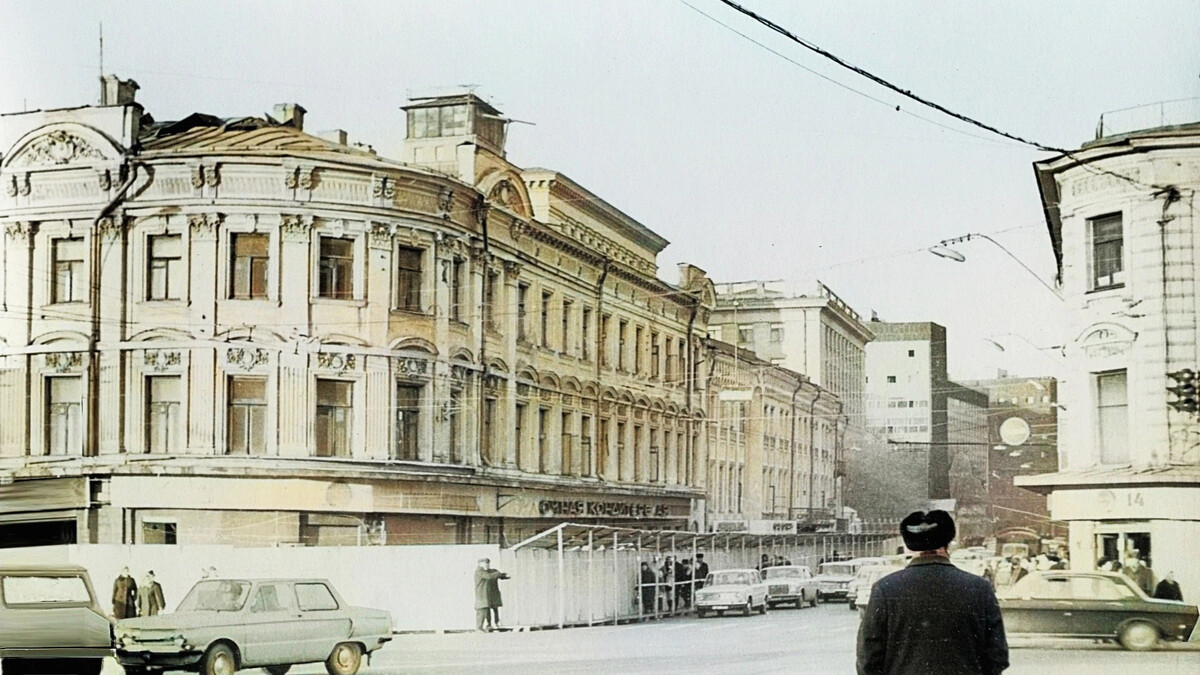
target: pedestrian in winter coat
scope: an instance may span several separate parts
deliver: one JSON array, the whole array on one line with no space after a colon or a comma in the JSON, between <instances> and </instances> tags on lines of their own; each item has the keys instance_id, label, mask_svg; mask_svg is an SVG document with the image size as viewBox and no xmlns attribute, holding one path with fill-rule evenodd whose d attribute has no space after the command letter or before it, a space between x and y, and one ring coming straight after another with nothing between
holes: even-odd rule
<instances>
[{"instance_id":1,"label":"pedestrian in winter coat","mask_svg":"<svg viewBox=\"0 0 1200 675\"><path fill-rule=\"evenodd\" d=\"M490 559L484 558L479 560L474 576L476 620L477 631L489 631L498 627L498 608L502 605L498 583L498 579L508 579L508 575L490 567Z\"/></svg>"},{"instance_id":2,"label":"pedestrian in winter coat","mask_svg":"<svg viewBox=\"0 0 1200 675\"><path fill-rule=\"evenodd\" d=\"M703 587L709 573L709 566L704 560L704 554L699 552L696 556L695 577L697 581L696 588L698 590Z\"/></svg>"},{"instance_id":3,"label":"pedestrian in winter coat","mask_svg":"<svg viewBox=\"0 0 1200 675\"><path fill-rule=\"evenodd\" d=\"M640 589L642 605L641 604L642 613L647 614L653 613L656 609L655 604L657 581L657 577L654 571L648 562L642 561L640 568Z\"/></svg>"},{"instance_id":4,"label":"pedestrian in winter coat","mask_svg":"<svg viewBox=\"0 0 1200 675\"><path fill-rule=\"evenodd\" d=\"M951 563L946 549L956 534L955 522L946 511L936 510L928 512L913 512L901 522L900 528L906 547L918 553L906 568L880 579L873 587L858 634L857 671L860 675L903 675L914 674L997 675L1009 666L1008 650L1003 622L994 591L987 580L958 568Z\"/></svg>"},{"instance_id":5,"label":"pedestrian in winter coat","mask_svg":"<svg viewBox=\"0 0 1200 675\"><path fill-rule=\"evenodd\" d=\"M1174 579L1173 572L1168 572L1164 578L1159 582L1155 589L1153 597L1159 599L1183 601L1183 598L1179 584Z\"/></svg>"},{"instance_id":6,"label":"pedestrian in winter coat","mask_svg":"<svg viewBox=\"0 0 1200 675\"><path fill-rule=\"evenodd\" d=\"M140 616L157 616L165 607L165 602L161 586L155 579L154 571L149 571L143 581L143 583L139 590L138 596Z\"/></svg>"},{"instance_id":7,"label":"pedestrian in winter coat","mask_svg":"<svg viewBox=\"0 0 1200 675\"><path fill-rule=\"evenodd\" d=\"M1153 595L1155 588L1154 574L1150 568L1138 557L1129 557L1122 569L1122 572L1131 579L1148 595Z\"/></svg>"},{"instance_id":8,"label":"pedestrian in winter coat","mask_svg":"<svg viewBox=\"0 0 1200 675\"><path fill-rule=\"evenodd\" d=\"M113 617L117 620L136 617L138 610L138 588L134 579L130 576L128 566L121 570L120 574L114 582L112 599L113 611Z\"/></svg>"}]
</instances>

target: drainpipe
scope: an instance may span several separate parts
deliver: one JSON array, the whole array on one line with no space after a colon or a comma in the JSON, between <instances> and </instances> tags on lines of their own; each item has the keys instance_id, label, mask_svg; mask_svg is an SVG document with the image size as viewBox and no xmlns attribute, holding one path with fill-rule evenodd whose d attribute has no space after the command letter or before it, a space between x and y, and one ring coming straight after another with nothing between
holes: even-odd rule
<instances>
[{"instance_id":1,"label":"drainpipe","mask_svg":"<svg viewBox=\"0 0 1200 675\"><path fill-rule=\"evenodd\" d=\"M482 466L492 466L483 453L484 443L484 418L486 410L486 385L488 374L488 366L486 358L486 338L488 317L486 312L481 312L479 327L479 362L481 366L477 399L477 424L479 460ZM483 298L481 298L481 310L485 304L490 307L491 314L495 312L495 307L490 306L489 292L494 297L494 288L490 287L491 274L489 264L491 259L488 229L488 214L489 204L482 197L476 202L476 207L481 229L483 252Z\"/></svg>"},{"instance_id":2,"label":"drainpipe","mask_svg":"<svg viewBox=\"0 0 1200 675\"><path fill-rule=\"evenodd\" d=\"M1169 372L1173 367L1170 334L1170 323L1168 313L1167 245L1167 225L1173 220L1175 216L1168 216L1167 211L1172 204L1182 198L1179 191L1175 186L1168 186L1153 195L1164 197L1161 218L1156 222L1159 226L1160 242L1161 290L1162 304L1161 308L1164 345L1164 362L1165 370ZM1168 439L1167 456L1170 456L1169 424L1170 420L1168 412Z\"/></svg>"},{"instance_id":3,"label":"drainpipe","mask_svg":"<svg viewBox=\"0 0 1200 675\"><path fill-rule=\"evenodd\" d=\"M118 188L116 194L98 213L92 222L91 229L90 291L91 321L89 343L88 404L88 417L86 450L91 457L100 455L99 440L99 409L100 392L99 381L100 359L98 348L100 339L101 313L100 306L101 278L101 237L98 230L101 220L109 215L124 198L138 177L138 168L145 166L138 162L129 161L125 164L128 169L128 177Z\"/></svg>"},{"instance_id":4,"label":"drainpipe","mask_svg":"<svg viewBox=\"0 0 1200 675\"><path fill-rule=\"evenodd\" d=\"M797 397L805 382L805 378L801 376L791 398L791 413L790 436L789 484L788 491L788 509L787 516L788 520L793 519L795 478L794 474L796 457L796 447L795 443L796 429L796 411Z\"/></svg>"},{"instance_id":5,"label":"drainpipe","mask_svg":"<svg viewBox=\"0 0 1200 675\"><path fill-rule=\"evenodd\" d=\"M810 406L809 427L809 441L808 445L810 458L809 469L808 510L808 521L811 525L812 519L813 501L815 485L814 480L815 458L814 438L815 428L815 408L824 390L818 384L816 390L816 394Z\"/></svg>"},{"instance_id":6,"label":"drainpipe","mask_svg":"<svg viewBox=\"0 0 1200 675\"><path fill-rule=\"evenodd\" d=\"M599 454L599 442L601 435L599 431L602 421L601 417L603 390L601 379L602 351L603 347L601 326L603 319L603 288L610 270L611 258L604 256L602 270L596 285L596 312L594 330L594 338L596 346L594 351L595 367L595 376L597 387L597 396L595 404L594 429L596 429L592 450L593 457L591 462L593 473L598 478L603 478L601 470L598 464ZM604 440L608 440L606 434Z\"/></svg>"}]
</instances>

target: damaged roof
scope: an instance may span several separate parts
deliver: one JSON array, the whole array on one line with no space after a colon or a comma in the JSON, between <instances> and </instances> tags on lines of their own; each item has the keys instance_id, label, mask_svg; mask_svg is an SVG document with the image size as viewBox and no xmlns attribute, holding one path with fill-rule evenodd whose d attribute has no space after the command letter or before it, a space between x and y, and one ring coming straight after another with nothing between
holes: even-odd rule
<instances>
[{"instance_id":1,"label":"damaged roof","mask_svg":"<svg viewBox=\"0 0 1200 675\"><path fill-rule=\"evenodd\" d=\"M290 124L277 122L269 118L249 117L221 118L201 113L194 113L181 120L161 123L152 122L144 127L140 141L143 152L165 153L214 152L255 152L274 151L297 152L329 152L366 157L376 157L372 152L356 147L342 145L306 133Z\"/></svg>"}]
</instances>

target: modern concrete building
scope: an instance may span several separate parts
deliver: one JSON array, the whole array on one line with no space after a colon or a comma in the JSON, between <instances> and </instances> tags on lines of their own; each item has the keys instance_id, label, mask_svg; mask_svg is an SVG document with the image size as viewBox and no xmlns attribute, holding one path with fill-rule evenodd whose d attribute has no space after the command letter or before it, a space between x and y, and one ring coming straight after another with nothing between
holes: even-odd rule
<instances>
[{"instance_id":1,"label":"modern concrete building","mask_svg":"<svg viewBox=\"0 0 1200 675\"><path fill-rule=\"evenodd\" d=\"M838 516L840 460L847 419L837 397L802 375L758 358L753 352L709 338L701 367L707 371L708 478L707 520L712 530L787 533L818 527L833 527Z\"/></svg>"},{"instance_id":2,"label":"modern concrete building","mask_svg":"<svg viewBox=\"0 0 1200 675\"><path fill-rule=\"evenodd\" d=\"M1197 213L1195 195L1200 183L1200 123L1193 109L1180 102L1103 116L1096 139L1069 153L1034 164L1067 311L1066 356L1071 377L1060 384L1059 399L1065 407L1060 418L1059 471L1045 475L1016 478L1017 485L1048 494L1051 517L1069 523L1072 566L1089 570L1099 558L1142 557L1159 576L1173 570L1186 598L1200 594L1200 568L1195 543L1200 537L1200 423L1195 412L1169 405L1177 397L1167 389L1179 383L1168 374L1199 369L1200 324L1196 323L1200 291L1200 253L1195 236Z\"/></svg>"},{"instance_id":3,"label":"modern concrete building","mask_svg":"<svg viewBox=\"0 0 1200 675\"><path fill-rule=\"evenodd\" d=\"M0 115L0 222L4 238L0 283L0 538L7 546L49 542L318 544L512 541L564 519L655 527L686 527L705 494L704 407L696 367L715 293L702 271L684 265L680 286L658 280L656 258L667 241L560 172L514 167L504 156L505 119L473 94L415 100L408 108L404 163L346 143L346 133L311 134L299 104L278 105L272 117L220 118L198 113L173 122L157 122L133 99L137 84L106 76L102 105Z\"/></svg>"},{"instance_id":4,"label":"modern concrete building","mask_svg":"<svg viewBox=\"0 0 1200 675\"><path fill-rule=\"evenodd\" d=\"M892 322L872 321L868 326L876 339L866 345L865 409L867 427L877 437L881 437L899 452L907 452L928 466L924 485L895 486L899 489L919 490L930 499L955 499L961 539L984 536L986 516L982 511L986 498L988 433L987 428L987 395L950 381L947 370L945 327L932 322Z\"/></svg>"}]
</instances>

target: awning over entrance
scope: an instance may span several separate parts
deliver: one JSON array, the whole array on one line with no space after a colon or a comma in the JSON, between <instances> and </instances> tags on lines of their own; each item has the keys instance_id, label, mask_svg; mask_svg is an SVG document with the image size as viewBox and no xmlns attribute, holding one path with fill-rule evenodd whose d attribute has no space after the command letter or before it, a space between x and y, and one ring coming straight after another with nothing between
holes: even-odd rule
<instances>
[{"instance_id":1,"label":"awning over entrance","mask_svg":"<svg viewBox=\"0 0 1200 675\"><path fill-rule=\"evenodd\" d=\"M1014 478L1014 485L1043 494L1047 494L1057 489L1081 489L1093 487L1184 486L1200 486L1200 466L1176 464L1152 467L1114 466L1099 466L1031 476L1018 476Z\"/></svg>"},{"instance_id":2,"label":"awning over entrance","mask_svg":"<svg viewBox=\"0 0 1200 675\"><path fill-rule=\"evenodd\" d=\"M653 550L660 547L672 547L680 550L691 549L694 541L697 548L726 547L737 548L744 545L748 548L774 544L781 546L802 544L815 541L860 538L865 536L830 533L774 534L752 534L745 532L697 532L670 530L655 530L613 527L565 522L515 544L509 549L536 548L554 549L559 547L560 533L563 550L585 549L590 546L594 548L641 548ZM875 535L881 541L897 536L889 534Z\"/></svg>"}]
</instances>

